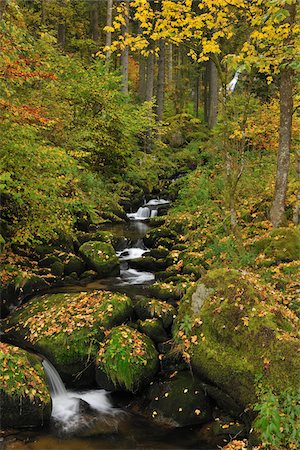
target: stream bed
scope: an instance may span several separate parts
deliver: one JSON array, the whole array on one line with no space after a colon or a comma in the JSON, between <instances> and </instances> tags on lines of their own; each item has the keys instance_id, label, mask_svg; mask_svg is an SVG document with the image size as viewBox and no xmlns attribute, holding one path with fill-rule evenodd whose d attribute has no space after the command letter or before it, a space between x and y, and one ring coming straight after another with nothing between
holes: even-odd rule
<instances>
[{"instance_id":1,"label":"stream bed","mask_svg":"<svg viewBox=\"0 0 300 450\"><path fill-rule=\"evenodd\" d=\"M4 450L16 450L20 449L37 450L73 450L138 449L209 449L213 450L221 447L226 443L211 432L212 424L197 426L171 428L167 423L159 425L119 406L121 401L117 398L118 394L111 395L102 389L94 389L86 391L72 391L66 390L58 374L53 366L44 361L44 367L50 382L53 406L52 413L52 420L50 426L39 431L26 431L6 433L5 439L0 437L0 449L2 440ZM148 251L143 242L143 237L150 228L145 219L155 216L151 202L146 215L140 208L136 215L130 213L131 222L123 224L104 226L105 231L109 231L119 238L123 244L117 253L121 263L120 276L101 280L95 280L84 287L76 285L55 290L55 292L76 292L102 289L121 292L130 295L145 294L149 285L155 281L154 273L140 271L130 268L129 263L130 259L143 256Z\"/></svg>"}]
</instances>

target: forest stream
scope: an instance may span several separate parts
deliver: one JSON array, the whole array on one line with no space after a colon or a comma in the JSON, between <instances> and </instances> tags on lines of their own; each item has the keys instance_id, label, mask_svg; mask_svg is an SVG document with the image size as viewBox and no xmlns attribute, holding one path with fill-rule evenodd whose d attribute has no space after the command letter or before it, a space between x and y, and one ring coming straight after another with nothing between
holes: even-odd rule
<instances>
[{"instance_id":1,"label":"forest stream","mask_svg":"<svg viewBox=\"0 0 300 450\"><path fill-rule=\"evenodd\" d=\"M32 450L72 450L135 449L216 449L228 442L223 438L212 433L212 423L199 426L173 427L166 421L158 424L142 416L139 411L135 412L135 396L119 392L111 394L103 389L80 390L66 389L56 369L48 360L44 359L43 364L50 388L52 400L52 413L50 426L39 430L7 433L2 440L5 450L27 449ZM150 229L148 218L157 216L159 207L167 205L169 201L153 199L133 213L128 214L130 222L119 224L106 225L103 229L118 237L120 243L117 252L121 264L119 276L100 280L95 280L84 287L85 292L102 289L110 291L125 293L130 297L138 295L147 295L147 288L155 281L155 275L151 272L134 269L130 267L130 260L149 254L149 250L143 242L143 238ZM60 288L52 288L51 292L83 292L83 286L74 285Z\"/></svg>"}]
</instances>

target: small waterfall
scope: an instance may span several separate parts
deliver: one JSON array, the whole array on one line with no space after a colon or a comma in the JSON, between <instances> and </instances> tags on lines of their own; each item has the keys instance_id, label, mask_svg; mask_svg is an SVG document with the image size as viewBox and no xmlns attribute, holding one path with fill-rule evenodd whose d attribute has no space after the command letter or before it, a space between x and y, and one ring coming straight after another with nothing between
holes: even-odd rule
<instances>
[{"instance_id":1,"label":"small waterfall","mask_svg":"<svg viewBox=\"0 0 300 450\"><path fill-rule=\"evenodd\" d=\"M109 415L112 417L119 413L120 410L113 408L109 401L106 391L102 389L92 390L85 392L81 392L67 391L58 373L53 365L48 360L44 359L42 363L49 383L52 400L52 418L62 431L67 433L74 432L85 427L88 427L92 417L97 421L97 414L99 420L103 417ZM93 416L90 415L92 410Z\"/></svg>"},{"instance_id":2,"label":"small waterfall","mask_svg":"<svg viewBox=\"0 0 300 450\"><path fill-rule=\"evenodd\" d=\"M55 368L48 360L44 359L42 363L45 371L50 388L50 391L53 397L60 396L67 396L67 391L58 373Z\"/></svg>"},{"instance_id":3,"label":"small waterfall","mask_svg":"<svg viewBox=\"0 0 300 450\"><path fill-rule=\"evenodd\" d=\"M159 212L155 209L151 210L151 216L149 217L153 218L151 217L156 217L158 213Z\"/></svg>"}]
</instances>

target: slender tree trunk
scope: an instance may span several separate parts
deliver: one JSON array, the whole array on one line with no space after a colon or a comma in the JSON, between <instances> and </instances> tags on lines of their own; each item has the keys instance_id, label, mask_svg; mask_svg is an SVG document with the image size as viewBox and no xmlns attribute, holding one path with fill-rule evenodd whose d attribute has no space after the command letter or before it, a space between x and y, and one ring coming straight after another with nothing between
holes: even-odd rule
<instances>
[{"instance_id":1,"label":"slender tree trunk","mask_svg":"<svg viewBox=\"0 0 300 450\"><path fill-rule=\"evenodd\" d=\"M273 203L270 212L270 216L273 227L278 227L283 224L285 217L285 207L289 168L291 140L293 107L293 71L290 67L285 67L281 70L280 91L280 116L279 139L279 145L277 159L277 170ZM289 13L289 18L287 19L290 24L294 23L296 14L296 4L292 5L286 5L285 7ZM289 38L288 36L286 44L288 45Z\"/></svg>"},{"instance_id":2,"label":"slender tree trunk","mask_svg":"<svg viewBox=\"0 0 300 450\"><path fill-rule=\"evenodd\" d=\"M107 0L107 19L106 24L108 27L112 27L112 14L113 4L113 0ZM111 46L112 40L112 35L111 31L107 31L106 34L106 46L109 47ZM107 62L110 58L111 56L111 52L109 49L106 53L106 60Z\"/></svg>"},{"instance_id":3,"label":"slender tree trunk","mask_svg":"<svg viewBox=\"0 0 300 450\"><path fill-rule=\"evenodd\" d=\"M91 3L90 16L91 36L95 43L99 41L100 32L99 34L99 5L98 0L93 0Z\"/></svg>"},{"instance_id":4,"label":"slender tree trunk","mask_svg":"<svg viewBox=\"0 0 300 450\"><path fill-rule=\"evenodd\" d=\"M196 117L200 116L199 115L199 74L197 73L195 80L194 97L194 112Z\"/></svg>"},{"instance_id":5,"label":"slender tree trunk","mask_svg":"<svg viewBox=\"0 0 300 450\"><path fill-rule=\"evenodd\" d=\"M146 101L152 101L153 96L154 80L154 54L152 53L148 56L147 61L147 77L146 96Z\"/></svg>"},{"instance_id":6,"label":"slender tree trunk","mask_svg":"<svg viewBox=\"0 0 300 450\"><path fill-rule=\"evenodd\" d=\"M0 0L0 19L1 21L6 7L7 0Z\"/></svg>"},{"instance_id":7,"label":"slender tree trunk","mask_svg":"<svg viewBox=\"0 0 300 450\"><path fill-rule=\"evenodd\" d=\"M162 39L159 44L159 48L160 48L159 52L158 67L158 75L157 96L157 121L162 121L163 117L164 107L165 82L165 43Z\"/></svg>"},{"instance_id":8,"label":"slender tree trunk","mask_svg":"<svg viewBox=\"0 0 300 450\"><path fill-rule=\"evenodd\" d=\"M298 225L300 222L300 189L298 189L297 200L297 202L293 210L293 221L295 225ZM299 149L296 153L296 164L297 180L300 184L300 151Z\"/></svg>"},{"instance_id":9,"label":"slender tree trunk","mask_svg":"<svg viewBox=\"0 0 300 450\"><path fill-rule=\"evenodd\" d=\"M142 102L143 101L144 101L146 97L146 61L144 56L142 55L140 55L139 62L139 96Z\"/></svg>"},{"instance_id":10,"label":"slender tree trunk","mask_svg":"<svg viewBox=\"0 0 300 450\"><path fill-rule=\"evenodd\" d=\"M208 124L210 129L211 129L215 126L217 118L218 108L218 74L216 66L214 62L210 60L209 92L209 111Z\"/></svg>"},{"instance_id":11,"label":"slender tree trunk","mask_svg":"<svg viewBox=\"0 0 300 450\"><path fill-rule=\"evenodd\" d=\"M121 54L121 58L122 80L122 92L126 94L128 94L128 82L129 58L129 50L127 45L126 45ZM125 20L126 24L122 28L122 34L125 40L125 38L129 31L129 0L126 0L126 4L125 8L126 8Z\"/></svg>"},{"instance_id":12,"label":"slender tree trunk","mask_svg":"<svg viewBox=\"0 0 300 450\"><path fill-rule=\"evenodd\" d=\"M66 49L65 48L66 40L66 28L64 15L63 11L60 15L58 24L57 33L57 37L58 43L62 50ZM64 10L65 2L65 0L61 0L62 6L63 6L62 10Z\"/></svg>"},{"instance_id":13,"label":"slender tree trunk","mask_svg":"<svg viewBox=\"0 0 300 450\"><path fill-rule=\"evenodd\" d=\"M46 20L45 13L45 0L41 0L41 23L42 25L45 24L45 18Z\"/></svg>"},{"instance_id":14,"label":"slender tree trunk","mask_svg":"<svg viewBox=\"0 0 300 450\"><path fill-rule=\"evenodd\" d=\"M58 24L58 28L57 35L58 43L63 50L65 49L66 39L66 26L64 22L62 20L62 22Z\"/></svg>"},{"instance_id":15,"label":"slender tree trunk","mask_svg":"<svg viewBox=\"0 0 300 450\"><path fill-rule=\"evenodd\" d=\"M293 79L292 69L284 68L281 73L280 90L280 117L279 140L279 145L277 159L277 170L273 203L271 208L270 215L273 228L274 227L278 227L282 225L284 220L285 206L287 188L290 157L291 136L293 105Z\"/></svg>"},{"instance_id":16,"label":"slender tree trunk","mask_svg":"<svg viewBox=\"0 0 300 450\"><path fill-rule=\"evenodd\" d=\"M168 63L168 81L171 86L173 82L173 48L172 44L169 44L169 48Z\"/></svg>"}]
</instances>

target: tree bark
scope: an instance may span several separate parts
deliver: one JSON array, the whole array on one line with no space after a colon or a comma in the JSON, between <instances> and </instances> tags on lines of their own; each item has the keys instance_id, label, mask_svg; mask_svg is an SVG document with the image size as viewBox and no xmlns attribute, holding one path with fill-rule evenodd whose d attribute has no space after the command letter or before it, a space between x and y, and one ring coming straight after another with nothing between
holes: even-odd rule
<instances>
[{"instance_id":1,"label":"tree bark","mask_svg":"<svg viewBox=\"0 0 300 450\"><path fill-rule=\"evenodd\" d=\"M107 0L107 19L106 24L108 27L112 27L112 14L113 4L113 0ZM106 34L106 46L109 47L111 46L112 40L112 35L111 31L107 31ZM107 62L110 58L111 56L111 52L109 49L106 53L106 60Z\"/></svg>"},{"instance_id":2,"label":"tree bark","mask_svg":"<svg viewBox=\"0 0 300 450\"><path fill-rule=\"evenodd\" d=\"M296 202L297 202L293 210L293 221L295 225L298 225L300 222L300 189L298 189L297 199ZM300 184L300 151L299 149L296 153L296 164L297 180Z\"/></svg>"},{"instance_id":3,"label":"tree bark","mask_svg":"<svg viewBox=\"0 0 300 450\"><path fill-rule=\"evenodd\" d=\"M277 159L277 169L273 204L270 211L270 216L273 227L278 227L282 225L284 221L285 211L286 192L287 191L290 155L292 121L293 107L293 78L292 69L288 68L284 68L281 73L280 90L280 117L279 140L279 145Z\"/></svg>"},{"instance_id":4,"label":"tree bark","mask_svg":"<svg viewBox=\"0 0 300 450\"><path fill-rule=\"evenodd\" d=\"M146 61L144 56L142 55L140 55L139 62L139 96L142 102L143 101L144 101L146 97Z\"/></svg>"},{"instance_id":5,"label":"tree bark","mask_svg":"<svg viewBox=\"0 0 300 450\"><path fill-rule=\"evenodd\" d=\"M216 125L218 112L218 72L215 63L211 60L209 60L208 85L209 96L208 101L208 125L211 130Z\"/></svg>"},{"instance_id":6,"label":"tree bark","mask_svg":"<svg viewBox=\"0 0 300 450\"><path fill-rule=\"evenodd\" d=\"M129 52L129 50L127 44L123 50L122 50L121 54L121 58L122 80L122 91L123 93L128 94L128 78ZM127 33L128 35L129 27L129 0L126 0L126 4L125 9L126 9L125 20L126 24L122 27L122 34L125 40Z\"/></svg>"},{"instance_id":7,"label":"tree bark","mask_svg":"<svg viewBox=\"0 0 300 450\"><path fill-rule=\"evenodd\" d=\"M273 203L270 212L271 223L274 228L279 227L283 224L285 217L285 211L286 195L288 183L288 178L290 158L291 137L292 131L293 99L293 70L287 66L281 69L280 92L280 116L279 139L279 143L277 159L277 170ZM296 10L296 4L292 5L286 5L285 7L289 13L288 21L291 25L295 22ZM287 46L290 38L290 35L286 41Z\"/></svg>"},{"instance_id":8,"label":"tree bark","mask_svg":"<svg viewBox=\"0 0 300 450\"><path fill-rule=\"evenodd\" d=\"M146 101L152 101L153 96L154 78L154 54L152 53L150 54L149 55L147 61L147 76L146 95Z\"/></svg>"},{"instance_id":9,"label":"tree bark","mask_svg":"<svg viewBox=\"0 0 300 450\"><path fill-rule=\"evenodd\" d=\"M165 82L165 43L162 39L159 44L159 49L158 70L158 74L157 97L157 121L162 121L163 117L164 107Z\"/></svg>"},{"instance_id":10,"label":"tree bark","mask_svg":"<svg viewBox=\"0 0 300 450\"><path fill-rule=\"evenodd\" d=\"M2 20L3 16L6 6L7 0L0 0L0 20Z\"/></svg>"},{"instance_id":11,"label":"tree bark","mask_svg":"<svg viewBox=\"0 0 300 450\"><path fill-rule=\"evenodd\" d=\"M99 41L100 32L99 34L99 5L98 0L93 0L91 3L90 16L91 36L95 43Z\"/></svg>"},{"instance_id":12,"label":"tree bark","mask_svg":"<svg viewBox=\"0 0 300 450\"><path fill-rule=\"evenodd\" d=\"M57 36L58 42L58 43L63 50L65 49L66 39L66 27L64 22L62 20L62 22L58 24Z\"/></svg>"}]
</instances>

